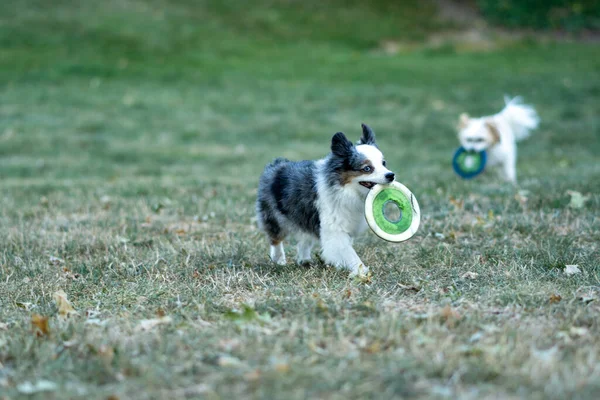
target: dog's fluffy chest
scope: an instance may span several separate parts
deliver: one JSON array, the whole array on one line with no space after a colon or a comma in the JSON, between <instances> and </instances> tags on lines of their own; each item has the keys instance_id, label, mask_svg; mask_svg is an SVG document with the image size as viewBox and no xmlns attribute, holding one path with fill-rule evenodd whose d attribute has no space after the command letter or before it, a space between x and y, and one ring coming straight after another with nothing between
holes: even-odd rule
<instances>
[{"instance_id":1,"label":"dog's fluffy chest","mask_svg":"<svg viewBox=\"0 0 600 400\"><path fill-rule=\"evenodd\" d=\"M321 221L321 226L324 231L330 228L343 231L353 236L363 231L366 227L366 223L364 215L364 206L365 196L358 192L349 188L339 188L334 190L328 190L319 193L319 197L317 202Z\"/></svg>"}]
</instances>

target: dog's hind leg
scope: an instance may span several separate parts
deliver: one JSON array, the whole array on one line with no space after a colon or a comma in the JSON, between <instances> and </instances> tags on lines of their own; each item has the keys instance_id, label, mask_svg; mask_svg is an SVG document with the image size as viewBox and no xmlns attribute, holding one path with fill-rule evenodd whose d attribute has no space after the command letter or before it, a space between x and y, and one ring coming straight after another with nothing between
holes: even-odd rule
<instances>
[{"instance_id":1,"label":"dog's hind leg","mask_svg":"<svg viewBox=\"0 0 600 400\"><path fill-rule=\"evenodd\" d=\"M270 252L270 256L272 261L279 265L284 265L286 264L286 260L285 253L282 241L276 242L271 241Z\"/></svg>"},{"instance_id":2,"label":"dog's hind leg","mask_svg":"<svg viewBox=\"0 0 600 400\"><path fill-rule=\"evenodd\" d=\"M275 216L267 201L263 200L259 200L257 204L257 214L259 226L268 236L270 243L270 259L277 264L282 265L286 264L286 259L283 245L283 241L286 235L284 230Z\"/></svg>"},{"instance_id":3,"label":"dog's hind leg","mask_svg":"<svg viewBox=\"0 0 600 400\"><path fill-rule=\"evenodd\" d=\"M517 184L516 167L516 159L513 157L511 157L506 160L502 166L501 174L504 180L509 182L513 184Z\"/></svg>"}]
</instances>

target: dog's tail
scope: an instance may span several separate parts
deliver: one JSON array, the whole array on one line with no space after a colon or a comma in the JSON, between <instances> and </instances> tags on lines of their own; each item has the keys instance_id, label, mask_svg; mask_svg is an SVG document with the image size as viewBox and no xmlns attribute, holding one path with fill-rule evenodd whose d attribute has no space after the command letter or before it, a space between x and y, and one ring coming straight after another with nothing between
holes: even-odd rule
<instances>
[{"instance_id":1,"label":"dog's tail","mask_svg":"<svg viewBox=\"0 0 600 400\"><path fill-rule=\"evenodd\" d=\"M505 103L505 107L500 114L509 124L514 132L515 140L519 141L529 137L530 131L538 127L540 120L537 113L533 107L522 103L522 98L520 97L510 98L507 96L504 97Z\"/></svg>"}]
</instances>

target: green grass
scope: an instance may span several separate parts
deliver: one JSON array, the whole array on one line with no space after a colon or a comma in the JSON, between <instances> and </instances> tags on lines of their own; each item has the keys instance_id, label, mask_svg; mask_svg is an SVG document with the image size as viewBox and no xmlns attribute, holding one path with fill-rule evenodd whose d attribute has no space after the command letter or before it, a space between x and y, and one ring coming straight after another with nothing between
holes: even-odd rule
<instances>
[{"instance_id":1,"label":"green grass","mask_svg":"<svg viewBox=\"0 0 600 400\"><path fill-rule=\"evenodd\" d=\"M600 388L600 260L600 102L600 50L594 44L515 42L486 52L468 51L450 44L436 47L414 45L430 32L457 28L435 18L432 7L409 2L393 13L381 2L333 1L321 6L314 2L262 1L245 9L238 2L176 1L45 2L9 1L0 19L0 398L22 398L24 382L53 381L58 387L36 398L389 398L595 398ZM268 260L268 243L255 227L253 208L258 177L264 165L277 156L300 159L324 157L332 134L339 130L358 138L361 121L373 127L390 166L419 199L424 218L419 233L405 244L387 244L369 233L355 242L357 251L373 272L372 283L358 283L330 267L274 266ZM450 169L450 158L457 143L454 127L461 111L476 115L497 112L504 94L521 95L541 113L542 127L520 146L518 189L493 178L460 181ZM52 294L63 289L80 315L61 321ZM33 313L49 317L49 336L36 337L30 325ZM582 209L570 209L567 189L591 195ZM380 45L387 40L410 44L412 50L388 55ZM146 331L140 330L141 321L164 316L171 319ZM583 273L569 277L562 272L567 264L578 264ZM287 243L288 256L296 254L292 243Z\"/></svg>"}]
</instances>

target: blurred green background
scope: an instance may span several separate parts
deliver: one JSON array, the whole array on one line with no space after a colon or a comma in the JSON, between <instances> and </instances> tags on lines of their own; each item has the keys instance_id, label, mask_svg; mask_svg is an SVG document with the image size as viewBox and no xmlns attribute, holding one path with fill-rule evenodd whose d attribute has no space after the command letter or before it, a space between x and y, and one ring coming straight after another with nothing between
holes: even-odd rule
<instances>
[{"instance_id":1,"label":"blurred green background","mask_svg":"<svg viewBox=\"0 0 600 400\"><path fill-rule=\"evenodd\" d=\"M2 0L0 4L0 397L22 398L28 381L51 380L54 389L39 398L242 398L499 398L598 398L598 277L600 273L600 61L598 1L290 0ZM373 272L373 282L357 283L331 268L276 267L269 262L267 240L255 229L254 208L258 178L265 164L275 158L314 159L327 155L332 134L340 130L356 141L363 121L374 129L389 166L418 199L423 215L419 232L412 240L393 246L368 233L356 241L357 252ZM519 145L518 186L507 185L490 174L474 181L461 181L451 169L459 113L490 115L502 109L504 95L520 95L540 112L541 127ZM81 316L61 322L51 293L63 289ZM49 318L50 334L39 338L31 330L31 316L36 313ZM146 333L141 321L168 316ZM580 275L565 276L564 265L580 265ZM292 241L285 244L291 261L295 253Z\"/></svg>"}]
</instances>

